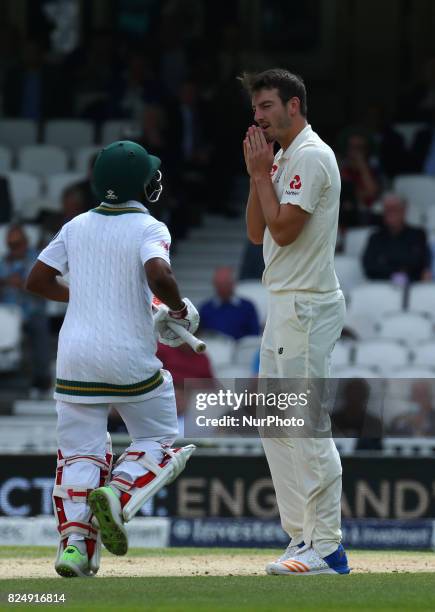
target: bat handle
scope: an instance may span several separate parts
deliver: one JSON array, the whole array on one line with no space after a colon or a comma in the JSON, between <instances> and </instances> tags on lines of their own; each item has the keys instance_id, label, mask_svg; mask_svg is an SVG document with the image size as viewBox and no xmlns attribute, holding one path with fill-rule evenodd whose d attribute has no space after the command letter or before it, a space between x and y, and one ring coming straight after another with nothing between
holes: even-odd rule
<instances>
[{"instance_id":1,"label":"bat handle","mask_svg":"<svg viewBox=\"0 0 435 612\"><path fill-rule=\"evenodd\" d=\"M207 350L206 344L201 340L200 340L182 326L171 322L166 323L170 329L175 333L197 353L201 353Z\"/></svg>"}]
</instances>

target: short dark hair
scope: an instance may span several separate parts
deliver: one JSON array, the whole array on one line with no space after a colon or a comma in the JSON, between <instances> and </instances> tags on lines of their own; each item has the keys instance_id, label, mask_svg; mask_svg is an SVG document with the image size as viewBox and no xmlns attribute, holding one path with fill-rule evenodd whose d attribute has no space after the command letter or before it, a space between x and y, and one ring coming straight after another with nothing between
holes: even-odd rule
<instances>
[{"instance_id":1,"label":"short dark hair","mask_svg":"<svg viewBox=\"0 0 435 612\"><path fill-rule=\"evenodd\" d=\"M258 73L245 73L239 78L243 86L251 96L256 92L262 89L272 89L277 88L279 97L284 105L293 97L299 98L300 102L300 111L302 116L306 117L307 113L307 99L306 88L302 77L287 70L279 68L274 68Z\"/></svg>"}]
</instances>

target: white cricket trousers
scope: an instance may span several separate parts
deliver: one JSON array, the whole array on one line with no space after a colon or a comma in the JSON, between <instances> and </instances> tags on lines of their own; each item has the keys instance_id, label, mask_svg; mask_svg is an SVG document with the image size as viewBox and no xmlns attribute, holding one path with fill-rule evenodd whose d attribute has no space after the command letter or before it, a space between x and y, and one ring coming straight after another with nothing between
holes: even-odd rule
<instances>
[{"instance_id":1,"label":"white cricket trousers","mask_svg":"<svg viewBox=\"0 0 435 612\"><path fill-rule=\"evenodd\" d=\"M273 480L282 527L289 535L294 545L303 541L312 547L323 557L335 551L341 540L341 501L342 471L340 457L331 436L318 438L263 438L262 442ZM265 378L305 379L328 378L330 371L330 356L334 346L341 334L345 313L345 302L343 293L339 290L325 294L302 292L269 292L269 309L260 352L260 377Z\"/></svg>"},{"instance_id":2,"label":"white cricket trousers","mask_svg":"<svg viewBox=\"0 0 435 612\"><path fill-rule=\"evenodd\" d=\"M58 419L57 426L58 446L64 458L75 455L93 455L105 460L105 453L107 433L107 423L109 408L113 405L123 420L132 441L127 451L147 451L159 464L163 457L162 444L172 445L178 434L178 429L174 389L171 375L162 369L164 381L151 398L139 402L96 404L73 403L57 401L57 409ZM86 486L91 489L99 486L100 470L97 466L87 461L80 461L64 467L62 477L62 484ZM90 510L86 502L73 502L65 499L64 506L67 520L89 522ZM123 474L133 481L148 471L136 461L124 461L113 470L112 475ZM72 534L68 541L81 540L83 536Z\"/></svg>"}]
</instances>

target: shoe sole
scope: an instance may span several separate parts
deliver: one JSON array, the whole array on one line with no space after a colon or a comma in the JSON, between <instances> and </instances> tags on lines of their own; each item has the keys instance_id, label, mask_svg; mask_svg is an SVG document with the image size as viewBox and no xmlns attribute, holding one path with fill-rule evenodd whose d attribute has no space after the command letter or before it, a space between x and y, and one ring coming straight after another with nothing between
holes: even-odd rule
<instances>
[{"instance_id":1,"label":"shoe sole","mask_svg":"<svg viewBox=\"0 0 435 612\"><path fill-rule=\"evenodd\" d=\"M67 578L83 577L88 578L93 577L93 573L87 573L83 572L76 566L67 562L62 562L55 567L56 572L61 576Z\"/></svg>"},{"instance_id":2,"label":"shoe sole","mask_svg":"<svg viewBox=\"0 0 435 612\"><path fill-rule=\"evenodd\" d=\"M89 497L89 505L98 522L102 541L107 550L111 553L118 556L122 556L126 554L128 550L128 542L126 534L113 517L109 501L106 495L100 491L93 491Z\"/></svg>"},{"instance_id":3,"label":"shoe sole","mask_svg":"<svg viewBox=\"0 0 435 612\"><path fill-rule=\"evenodd\" d=\"M350 572L350 568L348 571L340 573L336 571L331 568L327 568L318 570L314 570L302 572L293 572L287 569L274 567L267 565L266 568L266 573L269 575L290 575L294 576L315 575L323 574L336 575L348 575Z\"/></svg>"}]
</instances>

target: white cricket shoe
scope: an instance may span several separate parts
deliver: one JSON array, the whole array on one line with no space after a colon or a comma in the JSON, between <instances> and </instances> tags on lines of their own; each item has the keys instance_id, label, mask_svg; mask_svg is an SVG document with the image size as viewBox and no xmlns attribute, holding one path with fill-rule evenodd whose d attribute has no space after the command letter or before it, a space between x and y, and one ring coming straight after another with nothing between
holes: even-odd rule
<instances>
[{"instance_id":1,"label":"white cricket shoe","mask_svg":"<svg viewBox=\"0 0 435 612\"><path fill-rule=\"evenodd\" d=\"M305 546L297 550L293 556L268 565L266 568L267 574L284 575L306 575L329 574L349 574L350 570L347 563L347 559L345 551L341 543L335 552L323 558L310 546Z\"/></svg>"},{"instance_id":2,"label":"white cricket shoe","mask_svg":"<svg viewBox=\"0 0 435 612\"><path fill-rule=\"evenodd\" d=\"M304 545L303 543L299 545L293 545L290 543L284 552L277 561L267 564L266 568L266 573L270 575L281 573L279 571L281 562L285 561L293 557Z\"/></svg>"}]
</instances>

